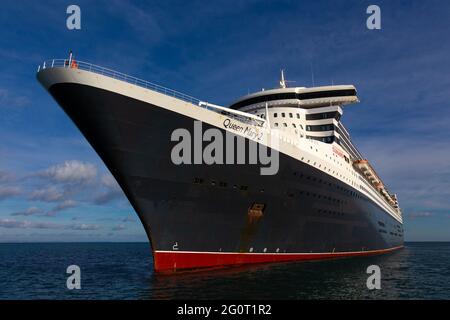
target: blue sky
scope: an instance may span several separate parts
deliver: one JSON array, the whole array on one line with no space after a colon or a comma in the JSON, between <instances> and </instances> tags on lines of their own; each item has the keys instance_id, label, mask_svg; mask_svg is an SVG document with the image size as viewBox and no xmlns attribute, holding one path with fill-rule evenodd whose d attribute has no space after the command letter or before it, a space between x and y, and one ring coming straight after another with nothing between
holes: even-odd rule
<instances>
[{"instance_id":1,"label":"blue sky","mask_svg":"<svg viewBox=\"0 0 450 320\"><path fill-rule=\"evenodd\" d=\"M224 105L249 92L276 86L281 68L285 68L287 78L300 86L312 86L311 69L314 69L314 85L355 84L362 103L345 108L343 120L360 150L372 163L389 188L398 194L404 213L406 240L450 240L450 40L450 3L446 1L158 1L5 1L1 3L0 25L0 241L146 241L146 235L132 208L98 157L72 123L34 78L37 66L45 59L66 57L69 48L74 51L76 58L121 71L175 89L205 100ZM71 4L80 5L82 15L81 30L71 31L66 28L66 7ZM381 30L368 30L366 9L371 3L381 7Z\"/></svg>"}]
</instances>

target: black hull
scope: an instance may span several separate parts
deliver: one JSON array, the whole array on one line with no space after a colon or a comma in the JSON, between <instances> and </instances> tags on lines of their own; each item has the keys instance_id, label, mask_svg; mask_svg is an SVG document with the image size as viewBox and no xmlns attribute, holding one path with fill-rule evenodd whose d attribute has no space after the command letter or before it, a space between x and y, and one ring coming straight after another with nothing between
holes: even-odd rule
<instances>
[{"instance_id":1,"label":"black hull","mask_svg":"<svg viewBox=\"0 0 450 320\"><path fill-rule=\"evenodd\" d=\"M193 133L194 122L192 118L125 96L101 89L79 84L65 83L51 86L48 90L81 131L115 177L139 216L149 237L154 252L163 251L226 253L250 253L269 254L374 252L403 246L403 236L399 234L402 225L361 193L322 171L281 153L278 174L270 176L260 175L260 165L174 165L170 157L174 144L169 137L176 128L184 128ZM255 218L249 215L249 209L254 203L265 204L263 215ZM175 264L174 268L183 268L182 264ZM212 126L203 123L204 130ZM156 269L165 269L160 265Z\"/></svg>"}]
</instances>

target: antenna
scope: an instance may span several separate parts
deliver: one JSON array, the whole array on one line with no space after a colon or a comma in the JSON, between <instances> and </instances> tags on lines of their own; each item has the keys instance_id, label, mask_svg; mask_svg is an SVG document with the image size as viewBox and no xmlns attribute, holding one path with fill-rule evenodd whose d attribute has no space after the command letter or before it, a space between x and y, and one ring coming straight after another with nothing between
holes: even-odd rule
<instances>
[{"instance_id":1,"label":"antenna","mask_svg":"<svg viewBox=\"0 0 450 320\"><path fill-rule=\"evenodd\" d=\"M279 84L281 89L282 88L287 88L287 83L291 82L295 82L296 81L285 80L284 73L284 69L281 69L281 78Z\"/></svg>"},{"instance_id":2,"label":"antenna","mask_svg":"<svg viewBox=\"0 0 450 320\"><path fill-rule=\"evenodd\" d=\"M286 88L286 82L284 76L284 69L281 69L281 78L279 84L280 84L280 88Z\"/></svg>"},{"instance_id":3,"label":"antenna","mask_svg":"<svg viewBox=\"0 0 450 320\"><path fill-rule=\"evenodd\" d=\"M311 74L313 88L315 86L314 79L314 75L313 64L311 60L310 64L311 70Z\"/></svg>"}]
</instances>

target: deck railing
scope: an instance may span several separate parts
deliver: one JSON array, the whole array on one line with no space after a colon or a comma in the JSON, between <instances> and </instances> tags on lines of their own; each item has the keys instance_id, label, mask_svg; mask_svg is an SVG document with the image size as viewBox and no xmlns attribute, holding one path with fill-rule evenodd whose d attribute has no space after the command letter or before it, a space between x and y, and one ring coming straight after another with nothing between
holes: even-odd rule
<instances>
[{"instance_id":1,"label":"deck railing","mask_svg":"<svg viewBox=\"0 0 450 320\"><path fill-rule=\"evenodd\" d=\"M128 75L120 72L86 62L75 60L69 61L69 59L54 59L44 61L44 63L38 67L38 72L43 69L52 68L75 68L99 74L123 81L155 91L170 96L198 105L201 100L198 99L171 89Z\"/></svg>"},{"instance_id":2,"label":"deck railing","mask_svg":"<svg viewBox=\"0 0 450 320\"><path fill-rule=\"evenodd\" d=\"M37 72L42 71L40 70L51 68L71 68L83 70L95 73L116 79L160 93L182 100L195 105L199 107L223 114L226 114L247 123L255 125L262 126L265 122L263 119L259 120L253 115L249 114L247 115L243 112L236 111L232 109L217 106L206 103L198 99L174 90L129 75L103 67L82 61L65 59L53 59L44 61L43 64L38 66Z\"/></svg>"}]
</instances>

